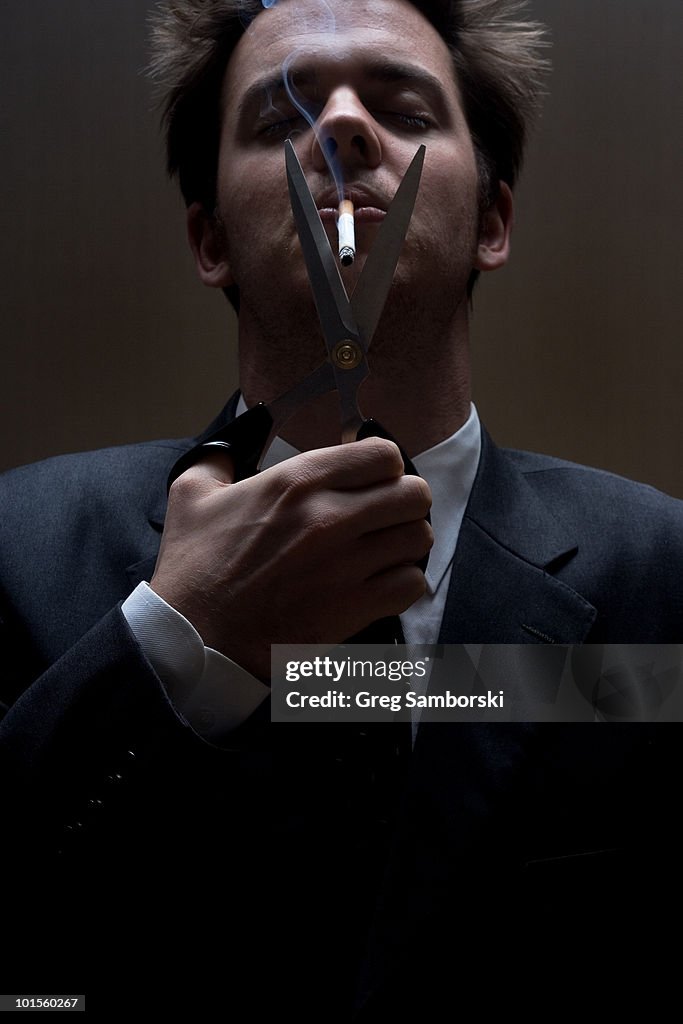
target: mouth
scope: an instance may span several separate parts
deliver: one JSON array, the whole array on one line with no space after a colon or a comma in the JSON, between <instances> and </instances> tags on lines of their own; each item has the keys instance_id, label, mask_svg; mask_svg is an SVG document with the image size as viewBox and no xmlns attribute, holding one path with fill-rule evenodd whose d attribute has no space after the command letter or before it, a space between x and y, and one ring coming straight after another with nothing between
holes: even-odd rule
<instances>
[{"instance_id":1,"label":"mouth","mask_svg":"<svg viewBox=\"0 0 683 1024\"><path fill-rule=\"evenodd\" d=\"M353 187L344 190L344 198L352 201L354 219L355 223L375 223L381 221L386 214L386 206L380 198L365 190ZM320 216L323 223L327 221L336 224L339 207L339 198L337 190L324 193L320 196L317 203Z\"/></svg>"},{"instance_id":2,"label":"mouth","mask_svg":"<svg viewBox=\"0 0 683 1024\"><path fill-rule=\"evenodd\" d=\"M386 215L386 211L376 207L370 206L354 206L354 221L356 225L360 223L379 223ZM319 214L323 224L329 223L335 226L338 218L338 207L324 207L319 209Z\"/></svg>"}]
</instances>

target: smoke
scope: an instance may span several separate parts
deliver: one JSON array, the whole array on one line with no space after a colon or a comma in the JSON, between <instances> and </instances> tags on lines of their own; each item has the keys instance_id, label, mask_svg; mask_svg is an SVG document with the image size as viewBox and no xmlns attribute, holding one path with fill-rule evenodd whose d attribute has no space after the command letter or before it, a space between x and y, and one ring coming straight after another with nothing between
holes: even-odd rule
<instances>
[{"instance_id":1,"label":"smoke","mask_svg":"<svg viewBox=\"0 0 683 1024\"><path fill-rule=\"evenodd\" d=\"M307 122L315 134L319 146L336 186L339 202L344 198L343 183L343 169L336 153L337 147L335 140L322 138L318 125L319 108L298 89L295 82L297 61L304 51L296 48L284 60L282 70L283 83L289 99L293 106ZM300 31L322 34L334 34L336 30L336 16L326 0L318 0L316 7L308 12L298 12ZM280 0L261 0L263 8L267 10L276 6ZM298 131L294 130L288 135L288 139L294 139ZM269 96L269 101L272 107L272 101Z\"/></svg>"}]
</instances>

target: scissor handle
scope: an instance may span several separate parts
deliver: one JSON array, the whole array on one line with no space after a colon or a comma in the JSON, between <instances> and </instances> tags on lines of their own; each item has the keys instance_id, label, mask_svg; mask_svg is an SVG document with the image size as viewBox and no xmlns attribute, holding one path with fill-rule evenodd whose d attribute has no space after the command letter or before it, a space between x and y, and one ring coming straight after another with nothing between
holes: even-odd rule
<instances>
[{"instance_id":1,"label":"scissor handle","mask_svg":"<svg viewBox=\"0 0 683 1024\"><path fill-rule=\"evenodd\" d=\"M167 483L168 491L176 478L212 452L219 451L230 453L235 469L235 482L246 479L256 474L260 460L273 428L273 418L265 403L259 403L207 437L179 458L171 469ZM357 433L357 440L375 436L387 439L397 444L403 460L405 473L409 475L419 475L412 461L391 434L376 420L369 418L363 421ZM417 564L424 572L428 563L428 554ZM431 520L428 512L425 519Z\"/></svg>"},{"instance_id":2,"label":"scissor handle","mask_svg":"<svg viewBox=\"0 0 683 1024\"><path fill-rule=\"evenodd\" d=\"M242 414L204 439L183 455L173 466L167 483L168 490L179 476L213 451L222 451L231 455L235 469L235 482L248 478L256 474L261 457L269 438L273 425L273 419L265 403L259 403Z\"/></svg>"},{"instance_id":3,"label":"scissor handle","mask_svg":"<svg viewBox=\"0 0 683 1024\"><path fill-rule=\"evenodd\" d=\"M369 418L364 420L357 433L357 440L362 440L371 437L380 437L391 441L397 445L403 461L405 474L419 476L418 472L411 460L398 441L376 420L372 418ZM429 555L427 554L417 564L420 569L424 572L428 566ZM427 522L432 522L428 511L426 517Z\"/></svg>"}]
</instances>

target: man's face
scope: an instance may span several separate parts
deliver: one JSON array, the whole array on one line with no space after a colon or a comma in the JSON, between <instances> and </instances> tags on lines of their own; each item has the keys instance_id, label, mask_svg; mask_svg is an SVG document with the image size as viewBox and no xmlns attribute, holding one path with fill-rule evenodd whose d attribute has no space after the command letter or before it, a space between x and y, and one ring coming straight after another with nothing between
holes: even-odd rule
<instances>
[{"instance_id":1,"label":"man's face","mask_svg":"<svg viewBox=\"0 0 683 1024\"><path fill-rule=\"evenodd\" d=\"M225 278L217 283L238 285L243 309L267 318L269 305L274 307L266 329L275 330L279 308L285 317L289 302L298 303L298 316L310 292L287 192L283 143L291 138L331 241L336 245L335 214L339 196L323 150L333 150L344 193L354 201L358 259L341 274L350 293L382 218L419 145L426 144L426 157L419 194L390 299L395 307L421 300L433 311L435 303L450 308L465 300L467 281L476 258L478 229L477 174L473 148L446 44L418 10L405 0L285 0L257 17L236 48L225 73L216 208L224 229ZM292 82L297 97L316 122L312 128L289 96L282 77Z\"/></svg>"}]
</instances>

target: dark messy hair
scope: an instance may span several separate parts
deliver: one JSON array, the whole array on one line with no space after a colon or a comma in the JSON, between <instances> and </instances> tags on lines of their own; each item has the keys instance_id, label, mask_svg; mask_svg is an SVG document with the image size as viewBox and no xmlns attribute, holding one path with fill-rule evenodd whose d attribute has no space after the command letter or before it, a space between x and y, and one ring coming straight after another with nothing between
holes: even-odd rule
<instances>
[{"instance_id":1,"label":"dark messy hair","mask_svg":"<svg viewBox=\"0 0 683 1024\"><path fill-rule=\"evenodd\" d=\"M547 63L543 55L546 39L544 27L527 17L527 0L410 0L444 39L450 51L478 163L480 208L486 210L496 198L499 180L513 187L518 175L529 130L537 112ZM152 54L149 71L163 91L163 117L166 133L168 173L177 175L186 204L198 201L210 212L215 207L220 121L221 86L229 58L248 24L264 10L263 0L163 0L152 17Z\"/></svg>"}]
</instances>

